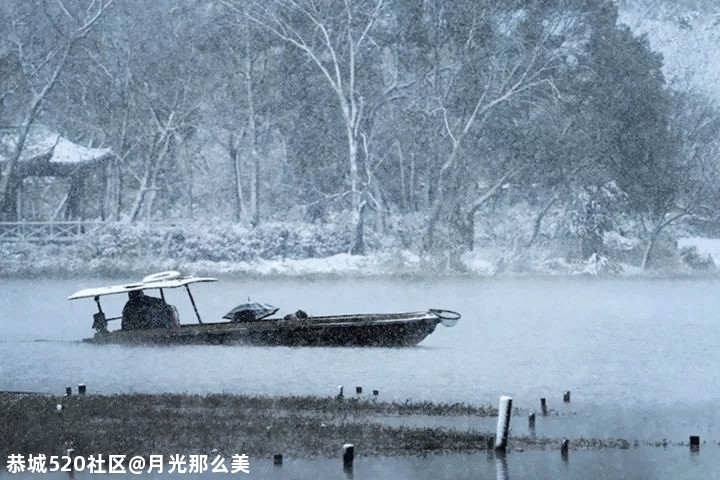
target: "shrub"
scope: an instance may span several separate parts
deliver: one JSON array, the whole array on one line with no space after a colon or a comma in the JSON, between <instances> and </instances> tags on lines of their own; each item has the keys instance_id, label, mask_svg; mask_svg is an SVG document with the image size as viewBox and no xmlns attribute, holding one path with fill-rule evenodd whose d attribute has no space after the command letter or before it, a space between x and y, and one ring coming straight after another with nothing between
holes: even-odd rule
<instances>
[{"instance_id":1,"label":"shrub","mask_svg":"<svg viewBox=\"0 0 720 480\"><path fill-rule=\"evenodd\" d=\"M691 269L699 271L711 271L715 269L715 264L711 255L702 256L695 246L681 248L680 253L681 258L684 264L690 267Z\"/></svg>"}]
</instances>

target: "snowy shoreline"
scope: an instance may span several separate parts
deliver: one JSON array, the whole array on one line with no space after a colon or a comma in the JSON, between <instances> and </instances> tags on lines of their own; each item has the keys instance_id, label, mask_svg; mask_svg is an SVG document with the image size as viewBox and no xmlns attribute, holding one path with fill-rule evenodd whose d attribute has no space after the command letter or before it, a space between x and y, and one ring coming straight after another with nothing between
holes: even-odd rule
<instances>
[{"instance_id":1,"label":"snowy shoreline","mask_svg":"<svg viewBox=\"0 0 720 480\"><path fill-rule=\"evenodd\" d=\"M351 244L349 230L340 224L267 223L257 228L248 228L242 225L218 223L214 225L177 225L109 224L94 230L71 242L21 241L0 243L0 278L45 278L96 277L113 278L142 277L152 272L176 270L189 274L232 277L275 278L321 277L326 278L391 277L429 278L440 277L504 278L525 277L620 277L715 276L720 270L720 239L686 236L676 241L667 241L655 249L654 260L645 272L639 267L645 247L643 242L606 233L602 254L594 254L585 259L569 256L573 248L561 247L562 239L522 248L504 238L478 242L474 250L462 252L450 246L423 254L421 244L404 245L401 235L368 236L365 255L352 255L348 253Z\"/></svg>"},{"instance_id":2,"label":"snowy shoreline","mask_svg":"<svg viewBox=\"0 0 720 480\"><path fill-rule=\"evenodd\" d=\"M678 248L694 248L699 256L713 264L708 268L697 270L679 262L661 269L641 270L638 266L620 262L601 255L594 255L586 261L569 261L563 257L539 259L507 257L487 252L467 252L452 263L448 256L422 256L406 250L397 250L360 255L342 253L320 258L280 259L258 259L247 261L221 261L203 260L185 261L175 258L122 257L109 259L98 257L87 260L58 251L56 247L48 246L31 249L35 254L19 253L4 256L0 261L0 278L57 278L98 277L121 278L146 275L150 271L176 270L197 275L212 275L224 277L277 278L369 278L377 277L392 278L448 278L457 277L482 278L563 278L567 277L602 278L717 278L720 255L720 239L685 238L678 241Z\"/></svg>"}]
</instances>

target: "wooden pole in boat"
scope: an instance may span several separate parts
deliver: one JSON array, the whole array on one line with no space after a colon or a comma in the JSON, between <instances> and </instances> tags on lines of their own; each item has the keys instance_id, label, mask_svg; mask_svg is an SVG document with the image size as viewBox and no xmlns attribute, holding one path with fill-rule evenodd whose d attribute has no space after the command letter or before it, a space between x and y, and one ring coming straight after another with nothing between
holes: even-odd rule
<instances>
[{"instance_id":1,"label":"wooden pole in boat","mask_svg":"<svg viewBox=\"0 0 720 480\"><path fill-rule=\"evenodd\" d=\"M189 284L185 284L185 287L189 297L192 305L196 314L197 319L199 324L203 323L200 316L199 312L197 308L193 297L189 288Z\"/></svg>"},{"instance_id":2,"label":"wooden pole in boat","mask_svg":"<svg viewBox=\"0 0 720 480\"><path fill-rule=\"evenodd\" d=\"M506 451L507 443L511 414L512 398L508 396L501 396L500 398L499 407L495 449L501 451Z\"/></svg>"},{"instance_id":3,"label":"wooden pole in boat","mask_svg":"<svg viewBox=\"0 0 720 480\"><path fill-rule=\"evenodd\" d=\"M102 314L103 313L100 302L99 297L100 299L99 295L96 295L94 298L94 300L97 305L98 309L98 313Z\"/></svg>"},{"instance_id":4,"label":"wooden pole in boat","mask_svg":"<svg viewBox=\"0 0 720 480\"><path fill-rule=\"evenodd\" d=\"M101 307L99 294L94 297L94 300L97 305L98 309L98 313L93 315L93 323L92 328L101 333L107 333L107 321Z\"/></svg>"}]
</instances>

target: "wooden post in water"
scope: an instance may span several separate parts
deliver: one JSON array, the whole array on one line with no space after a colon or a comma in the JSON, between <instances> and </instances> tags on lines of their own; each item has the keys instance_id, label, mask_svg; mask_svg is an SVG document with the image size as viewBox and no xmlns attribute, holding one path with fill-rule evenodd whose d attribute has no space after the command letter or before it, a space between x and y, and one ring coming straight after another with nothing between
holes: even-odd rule
<instances>
[{"instance_id":1,"label":"wooden post in water","mask_svg":"<svg viewBox=\"0 0 720 480\"><path fill-rule=\"evenodd\" d=\"M548 412L546 402L546 397L545 399L544 397L540 399L541 405L542 416L547 416Z\"/></svg>"},{"instance_id":2,"label":"wooden post in water","mask_svg":"<svg viewBox=\"0 0 720 480\"><path fill-rule=\"evenodd\" d=\"M343 463L344 469L348 470L353 468L354 452L354 445L349 443L343 445Z\"/></svg>"},{"instance_id":3,"label":"wooden post in water","mask_svg":"<svg viewBox=\"0 0 720 480\"><path fill-rule=\"evenodd\" d=\"M496 437L496 442L495 449L503 452L506 450L511 416L512 398L508 396L500 396L498 418Z\"/></svg>"},{"instance_id":4,"label":"wooden post in water","mask_svg":"<svg viewBox=\"0 0 720 480\"><path fill-rule=\"evenodd\" d=\"M536 416L534 412L529 414L528 419L528 425L530 432L530 433L533 437L535 434L535 428Z\"/></svg>"},{"instance_id":5,"label":"wooden post in water","mask_svg":"<svg viewBox=\"0 0 720 480\"><path fill-rule=\"evenodd\" d=\"M691 435L689 438L689 443L691 451L699 451L700 445L700 437L696 435Z\"/></svg>"},{"instance_id":6,"label":"wooden post in water","mask_svg":"<svg viewBox=\"0 0 720 480\"><path fill-rule=\"evenodd\" d=\"M561 457L564 462L567 462L568 460L569 443L568 439L564 438L563 439L561 443Z\"/></svg>"}]
</instances>

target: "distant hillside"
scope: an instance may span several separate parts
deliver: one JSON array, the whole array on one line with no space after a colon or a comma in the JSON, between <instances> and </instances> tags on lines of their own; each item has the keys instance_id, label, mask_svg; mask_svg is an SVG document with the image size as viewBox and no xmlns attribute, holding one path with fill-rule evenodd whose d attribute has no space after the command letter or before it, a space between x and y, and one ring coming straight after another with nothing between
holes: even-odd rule
<instances>
[{"instance_id":1,"label":"distant hillside","mask_svg":"<svg viewBox=\"0 0 720 480\"><path fill-rule=\"evenodd\" d=\"M620 2L620 20L638 33L646 34L652 48L664 56L664 72L669 85L681 90L691 90L705 93L720 101L720 4L715 1L697 0L675 1L653 0L624 0Z\"/></svg>"}]
</instances>

